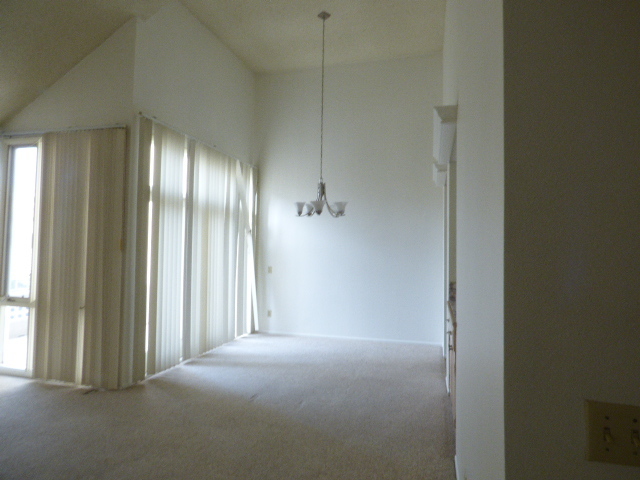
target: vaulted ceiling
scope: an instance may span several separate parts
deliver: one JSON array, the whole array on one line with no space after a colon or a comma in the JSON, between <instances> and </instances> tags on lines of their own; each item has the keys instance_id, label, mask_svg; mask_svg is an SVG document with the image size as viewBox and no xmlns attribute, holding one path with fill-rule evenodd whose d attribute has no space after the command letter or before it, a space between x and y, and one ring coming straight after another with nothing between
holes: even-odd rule
<instances>
[{"instance_id":1,"label":"vaulted ceiling","mask_svg":"<svg viewBox=\"0 0 640 480\"><path fill-rule=\"evenodd\" d=\"M320 66L322 23L317 14L324 9L333 15L326 21L326 65L345 64L429 54L442 50L444 24L445 0L182 0L182 4L212 32L254 72L275 72ZM170 0L0 0L0 126L28 104L104 41L132 17L148 18Z\"/></svg>"}]
</instances>

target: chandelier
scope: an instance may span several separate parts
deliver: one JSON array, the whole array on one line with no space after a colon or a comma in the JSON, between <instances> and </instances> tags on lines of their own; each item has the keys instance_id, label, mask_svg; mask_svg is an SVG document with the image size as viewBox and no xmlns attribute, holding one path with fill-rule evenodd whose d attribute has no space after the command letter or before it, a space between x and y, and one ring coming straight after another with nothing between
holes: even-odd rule
<instances>
[{"instance_id":1,"label":"chandelier","mask_svg":"<svg viewBox=\"0 0 640 480\"><path fill-rule=\"evenodd\" d=\"M330 215L337 218L345 215L345 210L347 202L336 202L332 205L329 204L326 194L326 186L324 182L322 173L323 161L323 136L324 114L324 85L325 63L325 20L331 16L328 12L324 11L317 16L323 20L322 47L322 70L321 93L321 118L320 141L320 176L317 189L317 197L315 201L305 202L295 202L297 209L297 216L311 216L315 214L321 215L325 206Z\"/></svg>"}]
</instances>

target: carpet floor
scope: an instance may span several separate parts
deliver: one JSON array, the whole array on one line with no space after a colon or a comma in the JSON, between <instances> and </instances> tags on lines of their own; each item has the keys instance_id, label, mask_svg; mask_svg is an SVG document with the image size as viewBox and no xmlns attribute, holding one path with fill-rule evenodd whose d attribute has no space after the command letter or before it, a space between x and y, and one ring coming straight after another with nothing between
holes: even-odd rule
<instances>
[{"instance_id":1,"label":"carpet floor","mask_svg":"<svg viewBox=\"0 0 640 480\"><path fill-rule=\"evenodd\" d=\"M11 377L0 377L0 480L51 479L214 479L227 480L246 479L287 480L326 479L370 480L395 479L454 480L454 449L450 402L445 389L442 350L435 346L400 343L255 334L237 340L148 379L138 385L119 391L102 391Z\"/></svg>"}]
</instances>

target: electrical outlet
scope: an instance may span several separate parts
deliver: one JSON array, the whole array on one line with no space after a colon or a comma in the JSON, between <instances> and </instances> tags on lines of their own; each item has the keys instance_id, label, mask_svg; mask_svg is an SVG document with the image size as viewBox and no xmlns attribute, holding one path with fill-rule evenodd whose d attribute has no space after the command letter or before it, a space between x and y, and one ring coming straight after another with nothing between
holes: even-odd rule
<instances>
[{"instance_id":1,"label":"electrical outlet","mask_svg":"<svg viewBox=\"0 0 640 480\"><path fill-rule=\"evenodd\" d=\"M640 407L636 406L599 402L587 400L586 405L588 443L587 450L587 460L633 466L640 466Z\"/></svg>"},{"instance_id":2,"label":"electrical outlet","mask_svg":"<svg viewBox=\"0 0 640 480\"><path fill-rule=\"evenodd\" d=\"M273 268L272 266L268 266L268 272L269 274L273 273Z\"/></svg>"},{"instance_id":3,"label":"electrical outlet","mask_svg":"<svg viewBox=\"0 0 640 480\"><path fill-rule=\"evenodd\" d=\"M272 317L272 310L268 310L267 315L268 317Z\"/></svg>"}]
</instances>

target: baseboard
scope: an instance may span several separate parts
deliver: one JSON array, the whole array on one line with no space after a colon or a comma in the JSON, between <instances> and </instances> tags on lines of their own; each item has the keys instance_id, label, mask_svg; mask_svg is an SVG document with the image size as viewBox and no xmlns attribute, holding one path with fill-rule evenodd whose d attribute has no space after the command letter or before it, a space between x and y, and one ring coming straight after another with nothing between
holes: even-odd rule
<instances>
[{"instance_id":1,"label":"baseboard","mask_svg":"<svg viewBox=\"0 0 640 480\"><path fill-rule=\"evenodd\" d=\"M436 346L442 349L442 343L434 342L415 341L407 340L389 339L366 337L343 336L314 334L304 334L285 332L259 330L253 333L269 335L290 336L303 337L336 339L353 340L377 342L396 343L404 344L423 345Z\"/></svg>"}]
</instances>

